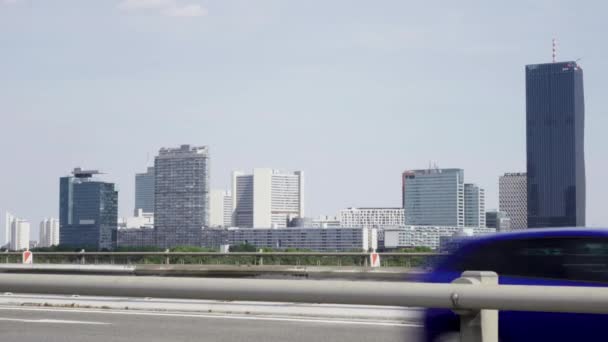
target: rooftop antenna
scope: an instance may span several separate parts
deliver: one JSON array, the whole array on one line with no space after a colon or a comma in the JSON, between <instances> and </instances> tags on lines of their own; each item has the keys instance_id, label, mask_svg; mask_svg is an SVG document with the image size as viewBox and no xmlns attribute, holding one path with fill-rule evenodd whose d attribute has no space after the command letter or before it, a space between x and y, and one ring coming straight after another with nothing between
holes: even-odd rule
<instances>
[{"instance_id":1,"label":"rooftop antenna","mask_svg":"<svg viewBox=\"0 0 608 342\"><path fill-rule=\"evenodd\" d=\"M556 53L557 43L555 38L553 38L552 41L552 62L555 63L556 63Z\"/></svg>"}]
</instances>

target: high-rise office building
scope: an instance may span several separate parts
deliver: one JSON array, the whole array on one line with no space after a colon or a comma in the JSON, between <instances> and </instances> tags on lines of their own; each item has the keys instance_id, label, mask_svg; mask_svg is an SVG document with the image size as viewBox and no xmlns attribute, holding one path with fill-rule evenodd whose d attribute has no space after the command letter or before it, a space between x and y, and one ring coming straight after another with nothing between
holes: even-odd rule
<instances>
[{"instance_id":1,"label":"high-rise office building","mask_svg":"<svg viewBox=\"0 0 608 342\"><path fill-rule=\"evenodd\" d=\"M101 173L96 170L83 170L79 168L75 168L70 176L60 178L60 227L59 231L61 244L66 246L99 249L113 249L116 245L116 235L118 215L117 211L118 203L118 194L113 183L105 182L94 177Z\"/></svg>"},{"instance_id":2,"label":"high-rise office building","mask_svg":"<svg viewBox=\"0 0 608 342\"><path fill-rule=\"evenodd\" d=\"M222 190L211 190L210 197L210 227L230 227L232 224L232 197L231 192Z\"/></svg>"},{"instance_id":3,"label":"high-rise office building","mask_svg":"<svg viewBox=\"0 0 608 342\"><path fill-rule=\"evenodd\" d=\"M528 228L542 227L585 226L586 191L584 148L584 110L583 69L575 62L560 62L526 66L526 107L527 129L527 172Z\"/></svg>"},{"instance_id":4,"label":"high-rise office building","mask_svg":"<svg viewBox=\"0 0 608 342\"><path fill-rule=\"evenodd\" d=\"M145 213L154 213L154 206L155 178L154 167L148 167L146 173L139 173L135 175L135 209L134 211L137 215L139 208Z\"/></svg>"},{"instance_id":5,"label":"high-rise office building","mask_svg":"<svg viewBox=\"0 0 608 342\"><path fill-rule=\"evenodd\" d=\"M168 248L180 245L200 245L201 230L209 225L209 150L207 146L198 147L183 145L177 148L161 148L155 159L155 192L154 221L158 246Z\"/></svg>"},{"instance_id":6,"label":"high-rise office building","mask_svg":"<svg viewBox=\"0 0 608 342\"><path fill-rule=\"evenodd\" d=\"M257 227L261 228L276 227L287 227L288 223L291 218L304 216L304 183L303 172L299 171L291 173L286 173L271 169L263 168L254 169L253 174L245 174L241 172L234 172L232 184L233 214L233 225L239 227Z\"/></svg>"},{"instance_id":7,"label":"high-rise office building","mask_svg":"<svg viewBox=\"0 0 608 342\"><path fill-rule=\"evenodd\" d=\"M59 245L59 241L60 236L59 231L59 221L55 218L46 218L40 222L39 229L39 236L38 247L49 247Z\"/></svg>"},{"instance_id":8,"label":"high-rise office building","mask_svg":"<svg viewBox=\"0 0 608 342\"><path fill-rule=\"evenodd\" d=\"M468 183L464 185L464 189L465 227L486 227L485 200L485 190L474 184Z\"/></svg>"},{"instance_id":9,"label":"high-rise office building","mask_svg":"<svg viewBox=\"0 0 608 342\"><path fill-rule=\"evenodd\" d=\"M499 177L499 211L505 214L510 220L510 229L516 230L519 229L526 229L528 226L527 221L528 217L527 196L527 178L526 173L507 173Z\"/></svg>"},{"instance_id":10,"label":"high-rise office building","mask_svg":"<svg viewBox=\"0 0 608 342\"><path fill-rule=\"evenodd\" d=\"M405 213L405 225L422 225L445 226L463 227L465 223L464 212L464 171L461 169L436 169L413 170L404 172L402 176L402 183L403 205Z\"/></svg>"}]
</instances>

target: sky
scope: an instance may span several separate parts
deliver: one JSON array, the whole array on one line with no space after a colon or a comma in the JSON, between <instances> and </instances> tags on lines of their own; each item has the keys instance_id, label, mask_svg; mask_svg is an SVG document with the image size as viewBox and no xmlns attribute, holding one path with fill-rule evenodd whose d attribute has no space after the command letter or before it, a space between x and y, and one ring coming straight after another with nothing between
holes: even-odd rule
<instances>
[{"instance_id":1,"label":"sky","mask_svg":"<svg viewBox=\"0 0 608 342\"><path fill-rule=\"evenodd\" d=\"M159 148L186 144L210 146L212 189L229 189L231 171L264 167L305 171L306 216L333 215L344 207L401 206L401 172L434 164L441 168L464 168L465 180L486 188L487 209L498 207L498 177L505 172L525 171L525 98L524 65L551 61L551 38L558 38L558 60L579 60L585 73L587 197L587 225L608 226L606 205L608 156L606 130L608 119L608 47L605 42L607 3L539 0L499 2L474 1L244 0L0 0L0 214L8 211L37 225L43 217L58 216L59 179L77 166L105 171L104 179L118 184L120 216L130 216L134 205L134 174L151 165Z\"/></svg>"}]
</instances>

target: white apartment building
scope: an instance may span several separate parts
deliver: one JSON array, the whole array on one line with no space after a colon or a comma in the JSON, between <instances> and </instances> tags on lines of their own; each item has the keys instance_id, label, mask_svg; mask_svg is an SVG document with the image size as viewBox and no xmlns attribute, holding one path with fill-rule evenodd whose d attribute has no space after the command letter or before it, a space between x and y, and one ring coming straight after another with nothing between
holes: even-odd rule
<instances>
[{"instance_id":1,"label":"white apartment building","mask_svg":"<svg viewBox=\"0 0 608 342\"><path fill-rule=\"evenodd\" d=\"M415 247L428 247L436 250L440 245L440 241L442 237L451 237L462 232L464 227L444 226L407 226L402 228L388 229L384 229L384 248L389 249ZM463 230L471 231L471 235L478 235L495 233L496 229L492 228L470 227Z\"/></svg>"},{"instance_id":2,"label":"white apartment building","mask_svg":"<svg viewBox=\"0 0 608 342\"><path fill-rule=\"evenodd\" d=\"M26 220L14 217L12 217L12 221L10 223L10 249L17 251L29 249L30 243L30 223Z\"/></svg>"},{"instance_id":3,"label":"white apartment building","mask_svg":"<svg viewBox=\"0 0 608 342\"><path fill-rule=\"evenodd\" d=\"M397 227L404 226L404 208L348 208L339 211L339 219L341 227L363 227L368 228L391 227Z\"/></svg>"},{"instance_id":4,"label":"white apartment building","mask_svg":"<svg viewBox=\"0 0 608 342\"><path fill-rule=\"evenodd\" d=\"M13 215L8 212L5 212L5 225L4 223L3 229L0 235L0 247L10 247L11 238L11 231L12 223L15 218Z\"/></svg>"},{"instance_id":5,"label":"white apartment building","mask_svg":"<svg viewBox=\"0 0 608 342\"><path fill-rule=\"evenodd\" d=\"M337 228L342 226L338 217L334 216L321 215L321 216L312 219L312 227L315 228Z\"/></svg>"},{"instance_id":6,"label":"white apartment building","mask_svg":"<svg viewBox=\"0 0 608 342\"><path fill-rule=\"evenodd\" d=\"M279 228L286 227L290 218L304 217L304 179L302 171L287 173L267 168L256 168L251 175L239 171L233 172L232 189L232 200L233 206L232 225L239 227L275 227Z\"/></svg>"},{"instance_id":7,"label":"white apartment building","mask_svg":"<svg viewBox=\"0 0 608 342\"><path fill-rule=\"evenodd\" d=\"M230 191L218 190L211 190L210 195L210 227L228 227L232 226L232 219L233 205L232 194Z\"/></svg>"},{"instance_id":8,"label":"white apartment building","mask_svg":"<svg viewBox=\"0 0 608 342\"><path fill-rule=\"evenodd\" d=\"M377 229L359 228L321 228L299 227L296 228L239 228L217 229L203 229L203 245L207 247L216 247L226 244L231 245L250 244L260 248L286 249L291 248L304 249L322 252L333 252L366 251L378 248Z\"/></svg>"},{"instance_id":9,"label":"white apartment building","mask_svg":"<svg viewBox=\"0 0 608 342\"><path fill-rule=\"evenodd\" d=\"M59 226L59 220L55 218L46 218L40 222L39 229L39 236L38 247L49 247L59 245Z\"/></svg>"}]
</instances>

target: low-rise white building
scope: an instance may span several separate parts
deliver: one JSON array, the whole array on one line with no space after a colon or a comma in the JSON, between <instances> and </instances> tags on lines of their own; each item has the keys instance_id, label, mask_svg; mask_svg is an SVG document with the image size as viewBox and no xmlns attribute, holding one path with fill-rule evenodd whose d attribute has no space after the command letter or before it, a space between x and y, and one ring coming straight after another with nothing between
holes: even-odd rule
<instances>
[{"instance_id":1,"label":"low-rise white building","mask_svg":"<svg viewBox=\"0 0 608 342\"><path fill-rule=\"evenodd\" d=\"M118 221L118 227L121 228L154 228L154 213L149 213L145 212L141 209L137 209L134 217L120 218Z\"/></svg>"},{"instance_id":2,"label":"low-rise white building","mask_svg":"<svg viewBox=\"0 0 608 342\"><path fill-rule=\"evenodd\" d=\"M203 235L202 240L205 247L217 247L224 244L233 245L250 244L260 248L287 249L291 248L304 249L323 252L367 251L371 249L377 249L377 230L366 228L301 228L240 228L218 229L203 229Z\"/></svg>"},{"instance_id":3,"label":"low-rise white building","mask_svg":"<svg viewBox=\"0 0 608 342\"><path fill-rule=\"evenodd\" d=\"M444 226L407 226L400 228L384 229L384 248L389 249L419 247L428 247L437 250L440 246L441 237L451 237L462 233L463 229L467 230L467 235L472 236L495 233L497 229L491 228L472 227L468 228Z\"/></svg>"},{"instance_id":4,"label":"low-rise white building","mask_svg":"<svg viewBox=\"0 0 608 342\"><path fill-rule=\"evenodd\" d=\"M340 210L339 215L340 224L344 227L363 227L368 228L391 227L399 227L404 225L404 208L349 208L347 209Z\"/></svg>"},{"instance_id":5,"label":"low-rise white building","mask_svg":"<svg viewBox=\"0 0 608 342\"><path fill-rule=\"evenodd\" d=\"M337 217L333 216L322 215L317 218L312 219L312 227L315 228L337 228L341 227L341 225L340 221Z\"/></svg>"}]
</instances>

